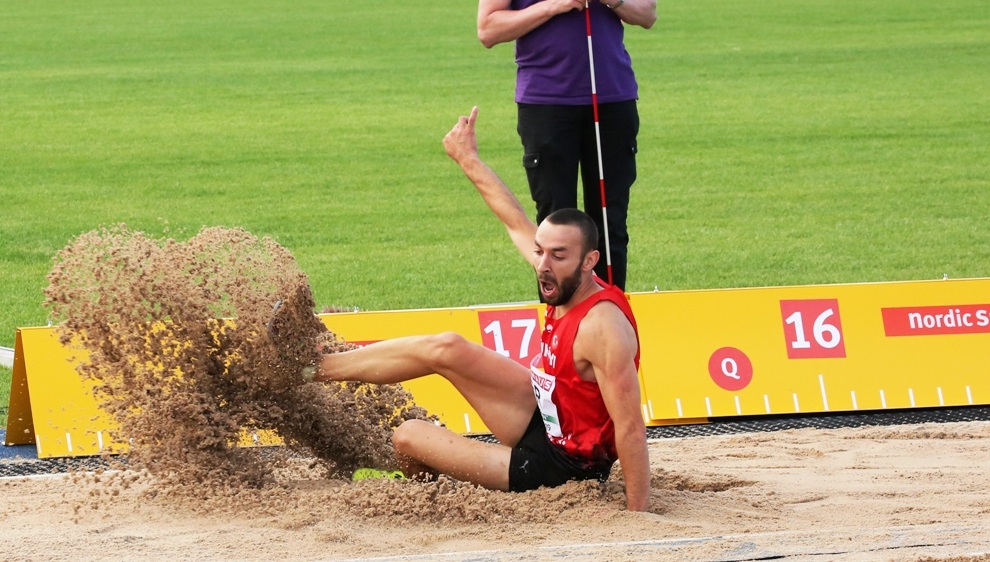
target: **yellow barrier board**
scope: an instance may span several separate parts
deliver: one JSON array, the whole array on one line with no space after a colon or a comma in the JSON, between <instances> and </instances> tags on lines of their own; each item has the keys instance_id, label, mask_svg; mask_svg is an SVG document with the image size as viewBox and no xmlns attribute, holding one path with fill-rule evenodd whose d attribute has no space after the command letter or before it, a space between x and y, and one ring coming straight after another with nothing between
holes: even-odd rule
<instances>
[{"instance_id":1,"label":"yellow barrier board","mask_svg":"<svg viewBox=\"0 0 990 562\"><path fill-rule=\"evenodd\" d=\"M19 329L16 334L14 355L9 403L5 445L25 445L34 443L34 424L30 406L29 386L27 382L23 346Z\"/></svg>"},{"instance_id":2,"label":"yellow barrier board","mask_svg":"<svg viewBox=\"0 0 990 562\"><path fill-rule=\"evenodd\" d=\"M990 279L965 280L638 293L629 296L639 324L644 417L650 425L693 422L716 417L990 404ZM6 444L37 443L39 457L91 455L116 445L105 442L110 420L99 410L51 328L18 329ZM452 331L526 365L539 350L544 308L535 302L509 305L404 311L321 314L324 325L349 342L361 345L392 338ZM463 397L443 378L433 375L404 384L417 402L459 433L487 433L487 428Z\"/></svg>"},{"instance_id":3,"label":"yellow barrier board","mask_svg":"<svg viewBox=\"0 0 990 562\"><path fill-rule=\"evenodd\" d=\"M61 345L53 327L20 328L17 333L8 422L5 445L36 443L39 458L95 455L104 452L126 452L126 443L111 443L108 428L113 427L111 418L98 408L89 386L84 383L77 372L72 350ZM483 344L525 364L539 349L542 313L542 306L533 304L468 308L331 314L320 316L327 327L348 341L359 345L392 338L449 331L458 332L470 341ZM461 433L486 433L488 429L463 397L442 377L432 375L404 384L418 404L439 417L452 430ZM277 436L268 432L242 435L241 445L279 443Z\"/></svg>"},{"instance_id":4,"label":"yellow barrier board","mask_svg":"<svg viewBox=\"0 0 990 562\"><path fill-rule=\"evenodd\" d=\"M24 444L35 443L39 458L98 455L102 452L119 452L123 448L110 442L108 428L114 427L112 419L97 406L91 391L92 385L84 383L75 369L76 362L70 362L73 353L61 345L53 328L22 328L17 331L6 444Z\"/></svg>"},{"instance_id":5,"label":"yellow barrier board","mask_svg":"<svg viewBox=\"0 0 990 562\"><path fill-rule=\"evenodd\" d=\"M652 420L688 418L934 407L990 403L990 279L835 285L634 294L630 298L640 326L643 373L649 416Z\"/></svg>"}]
</instances>

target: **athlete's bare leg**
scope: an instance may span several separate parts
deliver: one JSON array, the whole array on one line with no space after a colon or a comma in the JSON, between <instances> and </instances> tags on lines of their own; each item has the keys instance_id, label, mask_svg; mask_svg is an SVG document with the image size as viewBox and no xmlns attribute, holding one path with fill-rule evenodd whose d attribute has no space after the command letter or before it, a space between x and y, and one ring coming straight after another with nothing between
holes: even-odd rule
<instances>
[{"instance_id":1,"label":"athlete's bare leg","mask_svg":"<svg viewBox=\"0 0 990 562\"><path fill-rule=\"evenodd\" d=\"M431 476L436 472L448 475L458 480L467 481L491 489L509 491L508 471L511 450L507 445L486 443L468 438L423 420L410 420L403 423L393 434L393 442L400 467L407 476L414 477L426 475Z\"/></svg>"},{"instance_id":2,"label":"athlete's bare leg","mask_svg":"<svg viewBox=\"0 0 990 562\"><path fill-rule=\"evenodd\" d=\"M351 351L324 355L315 380L360 381L381 384L393 384L435 373L445 377L462 394L496 438L504 445L514 446L522 436L536 408L536 402L531 385L530 373L525 367L482 346L468 341L455 332L435 335L410 337L387 340Z\"/></svg>"}]
</instances>

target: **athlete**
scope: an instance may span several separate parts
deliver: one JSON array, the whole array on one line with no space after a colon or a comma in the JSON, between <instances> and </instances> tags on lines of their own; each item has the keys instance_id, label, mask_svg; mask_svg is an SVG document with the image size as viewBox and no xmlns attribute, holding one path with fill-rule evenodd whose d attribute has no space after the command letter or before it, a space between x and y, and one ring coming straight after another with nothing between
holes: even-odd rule
<instances>
[{"instance_id":1,"label":"athlete","mask_svg":"<svg viewBox=\"0 0 990 562\"><path fill-rule=\"evenodd\" d=\"M648 510L650 477L645 425L640 413L640 389L638 379L639 345L634 316L622 291L598 279L592 272L599 258L596 226L588 215L576 209L562 209L550 215L537 227L505 184L479 157L475 132L476 106L468 117L462 116L444 139L445 150L470 179L494 214L503 222L513 243L536 270L540 291L547 305L540 355L529 369L495 352L453 333L390 339L348 352L323 355L315 381L360 381L390 385L435 373L445 377L466 399L500 443L482 443L422 420L405 421L392 435L396 456L404 474L425 477L441 473L488 488L506 491L523 491L579 479L606 480L616 459L622 466L628 510Z\"/></svg>"}]
</instances>

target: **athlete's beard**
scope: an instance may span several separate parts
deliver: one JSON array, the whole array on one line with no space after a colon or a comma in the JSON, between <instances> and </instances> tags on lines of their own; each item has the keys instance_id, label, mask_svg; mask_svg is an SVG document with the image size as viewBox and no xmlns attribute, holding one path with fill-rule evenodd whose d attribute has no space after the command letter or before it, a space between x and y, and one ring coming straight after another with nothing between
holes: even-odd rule
<instances>
[{"instance_id":1,"label":"athlete's beard","mask_svg":"<svg viewBox=\"0 0 990 562\"><path fill-rule=\"evenodd\" d=\"M582 277L581 273L581 265L579 264L574 273L562 279L558 282L554 275L549 272L538 274L538 281L541 283L551 283L557 287L557 291L555 296L551 298L544 297L548 305L557 306L568 303L574 295L580 286Z\"/></svg>"}]
</instances>

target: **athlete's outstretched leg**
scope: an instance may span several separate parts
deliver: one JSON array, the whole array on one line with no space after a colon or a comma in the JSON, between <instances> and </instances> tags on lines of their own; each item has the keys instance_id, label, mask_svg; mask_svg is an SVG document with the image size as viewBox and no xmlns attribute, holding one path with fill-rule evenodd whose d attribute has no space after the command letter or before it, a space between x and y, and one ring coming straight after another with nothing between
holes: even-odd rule
<instances>
[{"instance_id":1,"label":"athlete's outstretched leg","mask_svg":"<svg viewBox=\"0 0 990 562\"><path fill-rule=\"evenodd\" d=\"M359 381L380 384L393 384L436 373L447 379L465 398L496 438L505 445L514 446L525 430L536 407L529 371L517 363L480 345L468 341L455 332L435 335L410 337L387 340L351 351L324 355L316 379L327 381Z\"/></svg>"}]
</instances>

